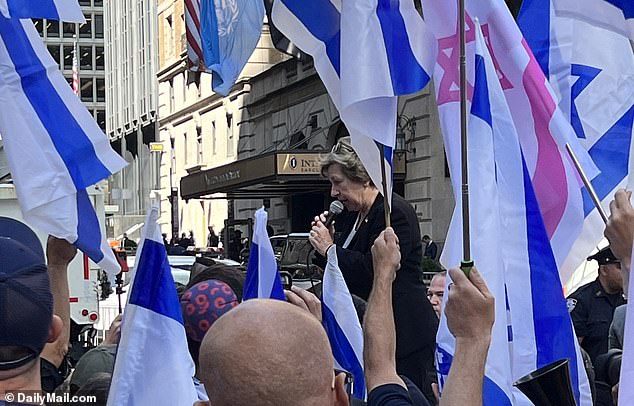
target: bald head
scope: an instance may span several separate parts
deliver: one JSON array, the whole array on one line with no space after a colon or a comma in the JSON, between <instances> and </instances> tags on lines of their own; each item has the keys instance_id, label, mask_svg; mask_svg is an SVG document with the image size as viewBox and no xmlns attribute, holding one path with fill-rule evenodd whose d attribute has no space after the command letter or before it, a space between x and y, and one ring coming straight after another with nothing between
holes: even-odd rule
<instances>
[{"instance_id":1,"label":"bald head","mask_svg":"<svg viewBox=\"0 0 634 406\"><path fill-rule=\"evenodd\" d=\"M253 299L243 303L217 320L207 332L200 349L200 374L209 396L211 405L216 406L232 405L236 406L293 405L307 406L316 405L329 405L332 401L333 361L327 336L320 323L307 312L283 301Z\"/></svg>"}]
</instances>

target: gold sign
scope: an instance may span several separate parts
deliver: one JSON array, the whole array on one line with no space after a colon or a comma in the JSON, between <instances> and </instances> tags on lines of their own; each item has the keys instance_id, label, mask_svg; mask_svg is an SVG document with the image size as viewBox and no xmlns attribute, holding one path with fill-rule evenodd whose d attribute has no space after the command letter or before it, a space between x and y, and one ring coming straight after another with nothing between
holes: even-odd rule
<instances>
[{"instance_id":1,"label":"gold sign","mask_svg":"<svg viewBox=\"0 0 634 406\"><path fill-rule=\"evenodd\" d=\"M320 175L320 154L316 153L283 153L281 154L277 154L277 175Z\"/></svg>"},{"instance_id":2,"label":"gold sign","mask_svg":"<svg viewBox=\"0 0 634 406\"><path fill-rule=\"evenodd\" d=\"M163 143L159 142L150 142L149 147L150 151L153 152L162 152L163 150Z\"/></svg>"}]
</instances>

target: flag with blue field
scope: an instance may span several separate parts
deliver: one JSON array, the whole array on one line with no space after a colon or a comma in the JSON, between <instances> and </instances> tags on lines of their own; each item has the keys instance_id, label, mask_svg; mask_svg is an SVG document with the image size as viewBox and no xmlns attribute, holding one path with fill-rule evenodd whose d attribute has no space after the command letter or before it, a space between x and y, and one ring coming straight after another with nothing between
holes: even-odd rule
<instances>
[{"instance_id":1,"label":"flag with blue field","mask_svg":"<svg viewBox=\"0 0 634 406\"><path fill-rule=\"evenodd\" d=\"M192 405L198 399L193 379L195 372L194 363L189 352L180 305L162 237L157 221L160 213L157 205L153 205L147 215L135 266L135 271L122 323L121 332L108 400L108 405L117 406L154 405Z\"/></svg>"},{"instance_id":2,"label":"flag with blue field","mask_svg":"<svg viewBox=\"0 0 634 406\"><path fill-rule=\"evenodd\" d=\"M244 300L255 298L286 300L282 286L281 279L274 253L266 228L267 227L268 215L263 207L256 211L255 216L255 227L251 247L243 296Z\"/></svg>"}]
</instances>

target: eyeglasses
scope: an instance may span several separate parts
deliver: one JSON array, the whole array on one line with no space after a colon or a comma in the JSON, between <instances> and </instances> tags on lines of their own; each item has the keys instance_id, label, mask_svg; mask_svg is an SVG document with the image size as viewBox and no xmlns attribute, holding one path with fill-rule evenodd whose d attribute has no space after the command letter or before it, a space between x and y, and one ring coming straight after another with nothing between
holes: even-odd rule
<instances>
[{"instance_id":1,"label":"eyeglasses","mask_svg":"<svg viewBox=\"0 0 634 406\"><path fill-rule=\"evenodd\" d=\"M350 146L346 144L341 142L337 142L331 149L331 153L339 153L343 150L346 152L353 153L355 152L353 148Z\"/></svg>"}]
</instances>

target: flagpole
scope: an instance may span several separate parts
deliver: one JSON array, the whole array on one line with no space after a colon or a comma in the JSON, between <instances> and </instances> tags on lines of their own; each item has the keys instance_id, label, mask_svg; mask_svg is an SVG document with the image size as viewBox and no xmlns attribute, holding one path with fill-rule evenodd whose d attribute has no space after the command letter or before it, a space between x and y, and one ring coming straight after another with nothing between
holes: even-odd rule
<instances>
[{"instance_id":1,"label":"flagpole","mask_svg":"<svg viewBox=\"0 0 634 406\"><path fill-rule=\"evenodd\" d=\"M466 68L466 46L465 23L465 0L459 0L459 22L460 44L460 112L461 134L461 154L462 176L462 214L463 236L463 258L461 267L468 276L469 269L474 265L471 259L470 240L469 195L468 172L467 125L467 91Z\"/></svg>"},{"instance_id":2,"label":"flagpole","mask_svg":"<svg viewBox=\"0 0 634 406\"><path fill-rule=\"evenodd\" d=\"M391 212L388 194L387 177L385 167L385 157L384 146L380 144L380 154L381 168L382 180L383 192L384 206L385 226L390 228L391 224L390 213Z\"/></svg>"},{"instance_id":3,"label":"flagpole","mask_svg":"<svg viewBox=\"0 0 634 406\"><path fill-rule=\"evenodd\" d=\"M588 177L581 166L579 161L570 144L566 142L566 149L573 162L575 167L581 178L591 198L601 217L606 225L608 221L608 216L603 208L596 192Z\"/></svg>"}]
</instances>

